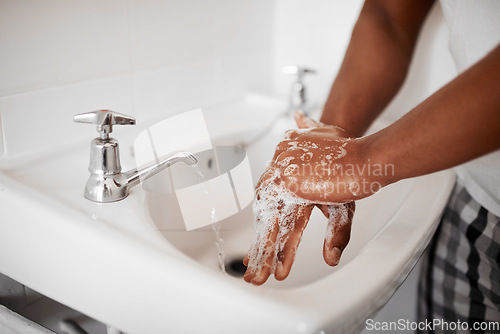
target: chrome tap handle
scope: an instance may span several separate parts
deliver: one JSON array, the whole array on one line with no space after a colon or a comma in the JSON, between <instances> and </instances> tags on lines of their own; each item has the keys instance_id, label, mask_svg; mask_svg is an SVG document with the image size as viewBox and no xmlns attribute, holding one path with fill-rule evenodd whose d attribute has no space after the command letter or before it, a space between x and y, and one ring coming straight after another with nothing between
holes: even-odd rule
<instances>
[{"instance_id":1,"label":"chrome tap handle","mask_svg":"<svg viewBox=\"0 0 500 334\"><path fill-rule=\"evenodd\" d=\"M109 135L112 131L112 125L135 125L136 123L135 119L127 115L112 111L103 109L90 112L79 114L74 116L74 121L82 123L95 124L97 125L97 129L102 139L109 139Z\"/></svg>"},{"instance_id":2,"label":"chrome tap handle","mask_svg":"<svg viewBox=\"0 0 500 334\"><path fill-rule=\"evenodd\" d=\"M295 75L295 80L291 87L291 91L289 99L290 101L290 105L289 112L292 112L298 109L303 110L307 115L307 110L309 103L306 92L306 87L303 81L304 76L309 73L313 74L317 71L306 67L293 65L291 66L286 66L282 68L282 73L288 75Z\"/></svg>"},{"instance_id":3,"label":"chrome tap handle","mask_svg":"<svg viewBox=\"0 0 500 334\"><path fill-rule=\"evenodd\" d=\"M286 66L282 67L282 74L289 75L296 75L297 81L297 82L301 82L304 77L307 73L314 74L317 72L313 69L311 69L306 67L294 65L290 65L292 66Z\"/></svg>"},{"instance_id":4,"label":"chrome tap handle","mask_svg":"<svg viewBox=\"0 0 500 334\"><path fill-rule=\"evenodd\" d=\"M113 125L135 125L135 119L129 116L108 110L99 110L91 112L75 115L73 120L76 122L93 124L97 125L97 130L100 134L100 138L95 138L91 141L90 150L90 156L89 169L90 175L85 187L84 197L94 202L105 203L121 200L127 197L131 188L150 177L178 162L183 162L189 165L197 164L197 158L188 152L177 152L159 161L155 161L139 169L134 169L123 173L120 162L118 141L109 137Z\"/></svg>"}]
</instances>

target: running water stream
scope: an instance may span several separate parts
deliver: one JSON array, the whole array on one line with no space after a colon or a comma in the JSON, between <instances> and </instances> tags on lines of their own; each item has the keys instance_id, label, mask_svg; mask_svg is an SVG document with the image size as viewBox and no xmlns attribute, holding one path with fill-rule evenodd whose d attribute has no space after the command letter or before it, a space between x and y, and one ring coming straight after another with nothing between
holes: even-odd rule
<instances>
[{"instance_id":1,"label":"running water stream","mask_svg":"<svg viewBox=\"0 0 500 334\"><path fill-rule=\"evenodd\" d=\"M220 234L220 223L217 221L216 210L212 203L211 216L210 214L211 224L212 230L214 231L216 240L215 239L215 244L217 248L218 252L218 258L220 270L227 275L225 267L225 255L223 247L223 240ZM195 170L198 176L199 182L202 186L204 192L209 203L211 202L211 198L210 198L208 189L206 187L203 182L204 176L199 167L198 164L191 165Z\"/></svg>"}]
</instances>

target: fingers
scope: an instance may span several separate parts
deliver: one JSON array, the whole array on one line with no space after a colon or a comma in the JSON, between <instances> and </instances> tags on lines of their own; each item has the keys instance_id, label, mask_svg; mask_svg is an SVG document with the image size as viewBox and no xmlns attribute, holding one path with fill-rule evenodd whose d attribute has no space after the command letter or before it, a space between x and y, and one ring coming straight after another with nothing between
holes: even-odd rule
<instances>
[{"instance_id":1,"label":"fingers","mask_svg":"<svg viewBox=\"0 0 500 334\"><path fill-rule=\"evenodd\" d=\"M248 254L245 258L244 263L247 267L244 277L244 280L249 283L256 285L261 285L266 281L274 269L275 259L275 245L277 236L279 231L279 227L276 220L274 221L257 221L257 230L253 244Z\"/></svg>"},{"instance_id":2,"label":"fingers","mask_svg":"<svg viewBox=\"0 0 500 334\"><path fill-rule=\"evenodd\" d=\"M277 243L276 256L276 267L274 275L277 280L284 280L289 274L294 261L296 252L300 242L303 232L307 225L314 205L293 205L289 210L290 214L284 215L282 220L280 223L280 235Z\"/></svg>"},{"instance_id":3,"label":"fingers","mask_svg":"<svg viewBox=\"0 0 500 334\"><path fill-rule=\"evenodd\" d=\"M264 172L259 179L255 188L256 190L256 196L259 201L259 193L261 192L259 189L265 188L268 183L272 180L277 178L276 172L275 169L269 168L264 171Z\"/></svg>"},{"instance_id":4,"label":"fingers","mask_svg":"<svg viewBox=\"0 0 500 334\"><path fill-rule=\"evenodd\" d=\"M326 263L331 266L335 266L339 263L342 252L349 242L352 222L355 208L354 202L338 205L328 205L328 216L329 220L323 248L323 256ZM325 213L323 205L322 211Z\"/></svg>"},{"instance_id":5,"label":"fingers","mask_svg":"<svg viewBox=\"0 0 500 334\"><path fill-rule=\"evenodd\" d=\"M291 193L285 188L281 178L281 173L279 169L269 168L261 178L256 190L256 198L254 204L254 215L256 232L252 246L244 260L247 269L244 276L244 280L255 285L262 285L272 273L279 280L285 279L288 275L292 266L297 248L299 244L303 231L307 224L314 205L308 204Z\"/></svg>"},{"instance_id":6,"label":"fingers","mask_svg":"<svg viewBox=\"0 0 500 334\"><path fill-rule=\"evenodd\" d=\"M314 206L302 204L291 203L283 206L279 214L275 216L275 221L271 223L272 227L268 228L261 226L257 228L257 233L251 248L243 263L248 267L244 276L244 280L255 285L261 285L274 273L276 280L283 280L289 275L301 237L309 219L312 210ZM259 224L266 224L262 220Z\"/></svg>"},{"instance_id":7,"label":"fingers","mask_svg":"<svg viewBox=\"0 0 500 334\"><path fill-rule=\"evenodd\" d=\"M333 133L339 137L352 138L355 136L350 135L347 131L340 127L323 123L312 119L305 115L302 110L297 110L294 114L295 121L299 129L314 128L326 128L325 131L329 131Z\"/></svg>"},{"instance_id":8,"label":"fingers","mask_svg":"<svg viewBox=\"0 0 500 334\"><path fill-rule=\"evenodd\" d=\"M277 145L272 161L275 161L278 156L285 151L290 148L290 143L294 141L305 132L301 131L291 129L291 130L286 131L284 135L284 139ZM307 129L321 127L326 126L322 123L316 121L306 116L300 109L294 112L294 117L299 129Z\"/></svg>"},{"instance_id":9,"label":"fingers","mask_svg":"<svg viewBox=\"0 0 500 334\"><path fill-rule=\"evenodd\" d=\"M254 208L256 223L256 232L253 244L243 263L248 267L244 277L245 281L255 285L260 285L266 282L270 275L274 273L276 280L284 280L290 273L303 232L307 225L314 205L299 199L292 194L283 192L282 184L279 180L278 173L273 177L266 178L257 191L257 197ZM338 205L317 205L329 220L323 248L323 256L326 263L334 267L339 263L342 252L349 242L351 227L355 206L354 202Z\"/></svg>"},{"instance_id":10,"label":"fingers","mask_svg":"<svg viewBox=\"0 0 500 334\"><path fill-rule=\"evenodd\" d=\"M296 110L294 114L294 118L299 129L311 128L321 126L321 123L314 120L313 120L305 115L302 110Z\"/></svg>"},{"instance_id":11,"label":"fingers","mask_svg":"<svg viewBox=\"0 0 500 334\"><path fill-rule=\"evenodd\" d=\"M256 198L254 202L254 216L256 233L254 237L254 241L247 256L244 260L244 264L248 266L244 276L244 280L250 283L257 285L263 284L274 271L275 263L275 258L276 240L280 229L279 222L279 218L283 205L283 200L279 199L278 193L282 191L279 187L280 181L280 171L269 167L259 181L256 191Z\"/></svg>"},{"instance_id":12,"label":"fingers","mask_svg":"<svg viewBox=\"0 0 500 334\"><path fill-rule=\"evenodd\" d=\"M329 214L330 216L328 209L329 205L323 204L317 204L316 206L320 209L327 219L328 217L329 219Z\"/></svg>"},{"instance_id":13,"label":"fingers","mask_svg":"<svg viewBox=\"0 0 500 334\"><path fill-rule=\"evenodd\" d=\"M291 141L289 139L285 139L278 144L275 150L274 156L273 156L272 160L273 162L276 161L277 157L286 150L290 146L287 144Z\"/></svg>"}]
</instances>

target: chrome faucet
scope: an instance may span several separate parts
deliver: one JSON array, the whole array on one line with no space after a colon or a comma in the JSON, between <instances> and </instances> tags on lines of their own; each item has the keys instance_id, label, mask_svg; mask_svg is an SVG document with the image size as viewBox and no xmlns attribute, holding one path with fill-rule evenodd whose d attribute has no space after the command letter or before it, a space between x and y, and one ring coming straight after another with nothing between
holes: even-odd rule
<instances>
[{"instance_id":1,"label":"chrome faucet","mask_svg":"<svg viewBox=\"0 0 500 334\"><path fill-rule=\"evenodd\" d=\"M312 106L310 104L307 98L306 87L303 81L305 75L309 73L312 74L316 73L316 71L312 69L300 66L293 65L291 66L285 66L281 69L283 74L291 75L295 75L295 81L292 85L289 100L289 112L292 113L298 109L302 110L306 114Z\"/></svg>"},{"instance_id":2,"label":"chrome faucet","mask_svg":"<svg viewBox=\"0 0 500 334\"><path fill-rule=\"evenodd\" d=\"M89 170L90 175L85 188L84 197L92 201L102 203L112 202L122 200L128 196L130 188L136 185L172 165L178 162L183 162L189 165L197 164L197 160L195 156L187 152L176 152L144 166L126 172L122 172L120 163L118 142L109 136L114 125L135 125L135 119L129 116L108 110L99 110L91 112L85 113L74 116L74 122L95 124L99 133L99 137L92 140L91 144Z\"/></svg>"}]
</instances>

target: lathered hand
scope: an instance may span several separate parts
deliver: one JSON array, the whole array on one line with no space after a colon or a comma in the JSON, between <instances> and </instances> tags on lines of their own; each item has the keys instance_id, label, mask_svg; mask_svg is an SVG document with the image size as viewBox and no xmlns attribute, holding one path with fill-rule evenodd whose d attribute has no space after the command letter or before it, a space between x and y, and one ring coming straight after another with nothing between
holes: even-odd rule
<instances>
[{"instance_id":1,"label":"lathered hand","mask_svg":"<svg viewBox=\"0 0 500 334\"><path fill-rule=\"evenodd\" d=\"M283 180L287 188L297 196L310 201L321 204L346 203L369 196L379 190L383 186L371 180L374 168L366 157L365 149L356 138L351 138L345 131L340 128L313 121L298 111L294 116L300 129L288 131L284 140L279 144L272 164L280 167L283 172Z\"/></svg>"},{"instance_id":2,"label":"lathered hand","mask_svg":"<svg viewBox=\"0 0 500 334\"><path fill-rule=\"evenodd\" d=\"M245 281L257 285L263 284L272 273L278 281L286 278L290 272L300 240L314 206L318 206L328 219L327 231L324 242L323 256L327 264L334 266L339 263L340 257L349 240L352 220L355 206L353 201L340 204L334 204L325 199L319 191L312 195L302 196L308 191L305 187L302 191L294 190L292 182L303 182L314 176L309 174L300 176L297 169L301 166L296 163L301 160L302 166L315 161L314 155L318 150L320 145L324 145L324 140L315 143L314 139L321 139L316 133L301 142L300 137L316 129L321 129L320 134L327 133L327 138L337 146L330 145L323 147L324 151L331 150L333 160L338 149L345 143L347 138L341 129L324 125L306 118L302 113L296 113L296 119L298 126L304 130L291 131L287 132L286 137L278 146L270 166L261 177L256 188L256 199L254 203L254 211L256 232L253 244L248 254L244 260L244 264L248 267L244 277Z\"/></svg>"}]
</instances>

